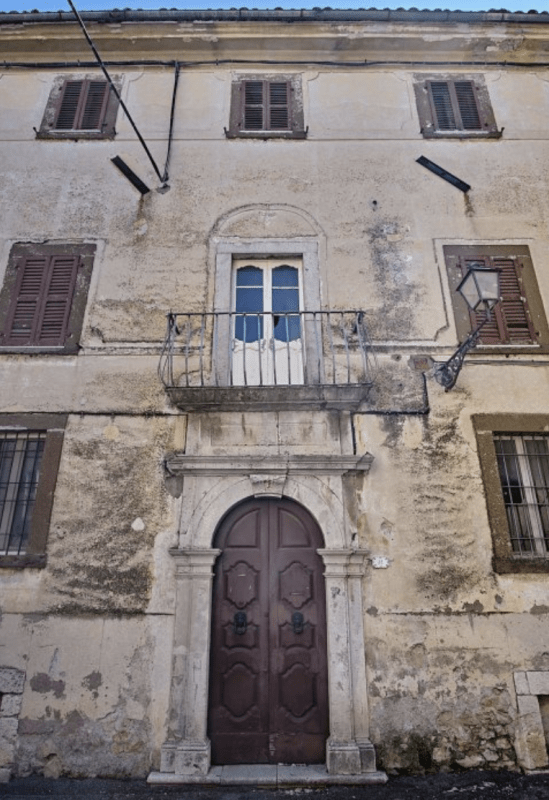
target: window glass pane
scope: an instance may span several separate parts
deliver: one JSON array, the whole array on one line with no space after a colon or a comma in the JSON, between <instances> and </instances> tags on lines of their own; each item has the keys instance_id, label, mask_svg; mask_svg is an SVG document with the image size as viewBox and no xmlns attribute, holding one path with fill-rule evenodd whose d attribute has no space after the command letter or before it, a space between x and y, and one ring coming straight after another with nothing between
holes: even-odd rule
<instances>
[{"instance_id":1,"label":"window glass pane","mask_svg":"<svg viewBox=\"0 0 549 800\"><path fill-rule=\"evenodd\" d=\"M295 268L285 265L272 270L272 303L274 338L279 341L285 342L297 340L301 335L300 316L289 315L288 312L299 311L299 271Z\"/></svg>"},{"instance_id":2,"label":"window glass pane","mask_svg":"<svg viewBox=\"0 0 549 800\"><path fill-rule=\"evenodd\" d=\"M523 502L523 495L519 470L518 459L515 443L512 439L501 439L496 441L496 451L498 458L498 464L504 497L505 503L519 504Z\"/></svg>"},{"instance_id":3,"label":"window glass pane","mask_svg":"<svg viewBox=\"0 0 549 800\"><path fill-rule=\"evenodd\" d=\"M523 484L516 445L514 440L509 437L495 439L495 444L503 495L510 532L512 550L517 553L529 553L533 551L532 535L529 516L525 503Z\"/></svg>"},{"instance_id":4,"label":"window glass pane","mask_svg":"<svg viewBox=\"0 0 549 800\"><path fill-rule=\"evenodd\" d=\"M272 296L272 308L273 312L284 312L299 311L299 293L297 289L273 289Z\"/></svg>"},{"instance_id":5,"label":"window glass pane","mask_svg":"<svg viewBox=\"0 0 549 800\"><path fill-rule=\"evenodd\" d=\"M236 306L235 310L239 312L263 312L263 288L237 288L236 295Z\"/></svg>"},{"instance_id":6,"label":"window glass pane","mask_svg":"<svg viewBox=\"0 0 549 800\"><path fill-rule=\"evenodd\" d=\"M549 457L548 440L547 436L531 435L499 435L494 438L503 495L509 526L512 549L515 555L543 558L547 557L549 538Z\"/></svg>"},{"instance_id":7,"label":"window glass pane","mask_svg":"<svg viewBox=\"0 0 549 800\"><path fill-rule=\"evenodd\" d=\"M5 503L9 484L9 480L15 447L16 442L15 438L8 439L0 438L0 507Z\"/></svg>"},{"instance_id":8,"label":"window glass pane","mask_svg":"<svg viewBox=\"0 0 549 800\"><path fill-rule=\"evenodd\" d=\"M237 269L236 286L248 286L250 287L263 285L263 270L253 266L248 266Z\"/></svg>"},{"instance_id":9,"label":"window glass pane","mask_svg":"<svg viewBox=\"0 0 549 800\"><path fill-rule=\"evenodd\" d=\"M5 433L0 433L0 554L18 554L24 552L29 538L32 512L36 496L41 461L45 443L45 433Z\"/></svg>"},{"instance_id":10,"label":"window glass pane","mask_svg":"<svg viewBox=\"0 0 549 800\"><path fill-rule=\"evenodd\" d=\"M299 280L299 274L297 269L289 266L281 266L274 269L272 275L272 283L273 287L297 287Z\"/></svg>"},{"instance_id":11,"label":"window glass pane","mask_svg":"<svg viewBox=\"0 0 549 800\"><path fill-rule=\"evenodd\" d=\"M236 289L235 308L236 312L246 312L246 316L236 316L235 321L235 339L249 343L263 338L263 316L256 316L252 312L263 312L264 307L263 284L263 270L252 266L247 266L237 270L236 279L237 288Z\"/></svg>"},{"instance_id":12,"label":"window glass pane","mask_svg":"<svg viewBox=\"0 0 549 800\"><path fill-rule=\"evenodd\" d=\"M546 548L549 544L549 452L547 439L544 437L525 437L525 448L528 455L533 484L533 489L538 505L538 512Z\"/></svg>"}]
</instances>

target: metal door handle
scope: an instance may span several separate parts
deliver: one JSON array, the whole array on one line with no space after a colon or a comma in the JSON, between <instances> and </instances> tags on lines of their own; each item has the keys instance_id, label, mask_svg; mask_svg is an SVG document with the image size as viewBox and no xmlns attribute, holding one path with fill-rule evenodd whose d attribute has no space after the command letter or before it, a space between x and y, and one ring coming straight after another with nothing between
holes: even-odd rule
<instances>
[{"instance_id":1,"label":"metal door handle","mask_svg":"<svg viewBox=\"0 0 549 800\"><path fill-rule=\"evenodd\" d=\"M298 612L294 612L292 615L292 622L293 630L295 634L299 634L303 633L304 625L304 618L302 613Z\"/></svg>"},{"instance_id":2,"label":"metal door handle","mask_svg":"<svg viewBox=\"0 0 549 800\"><path fill-rule=\"evenodd\" d=\"M245 635L247 628L247 617L245 612L240 611L235 613L233 622L234 628L234 633L237 635Z\"/></svg>"}]
</instances>

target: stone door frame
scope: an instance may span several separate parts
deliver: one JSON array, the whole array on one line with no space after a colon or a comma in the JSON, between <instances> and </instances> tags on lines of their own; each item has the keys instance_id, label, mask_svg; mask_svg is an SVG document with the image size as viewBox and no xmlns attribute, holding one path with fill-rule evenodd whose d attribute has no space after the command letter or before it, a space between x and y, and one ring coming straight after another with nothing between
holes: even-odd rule
<instances>
[{"instance_id":1,"label":"stone door frame","mask_svg":"<svg viewBox=\"0 0 549 800\"><path fill-rule=\"evenodd\" d=\"M212 547L213 537L219 523L230 508L251 497L286 497L299 503L316 519L325 539L326 547L318 551L324 562L327 622L329 715L330 734L326 745L328 773L347 775L375 771L375 751L370 741L362 591L362 581L369 558L369 552L351 547L353 534L344 501L343 476L349 473L368 472L373 459L369 454L362 456L331 455L327 457L292 455L267 460L259 456L227 458L178 454L167 461L170 475L185 476L179 547L170 550L176 572L176 599L173 655L167 740L161 750L161 772L188 777L206 775L210 768L210 746L207 729L213 566L220 551Z\"/></svg>"}]
</instances>

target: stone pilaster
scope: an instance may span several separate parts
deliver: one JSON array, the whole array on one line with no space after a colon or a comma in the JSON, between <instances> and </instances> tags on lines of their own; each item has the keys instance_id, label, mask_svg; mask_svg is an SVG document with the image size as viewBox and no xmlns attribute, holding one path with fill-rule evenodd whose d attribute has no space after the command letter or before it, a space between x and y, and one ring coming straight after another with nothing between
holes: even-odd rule
<instances>
[{"instance_id":1,"label":"stone pilaster","mask_svg":"<svg viewBox=\"0 0 549 800\"><path fill-rule=\"evenodd\" d=\"M374 748L369 739L369 724L362 603L362 579L364 572L366 552L347 549L319 550L325 565L328 641L328 665L330 724L330 736L327 743L327 769L330 774L355 774L376 771Z\"/></svg>"},{"instance_id":2,"label":"stone pilaster","mask_svg":"<svg viewBox=\"0 0 549 800\"><path fill-rule=\"evenodd\" d=\"M163 745L161 757L161 771L185 775L206 775L210 766L210 743L207 736L208 686L210 644L212 568L220 551L213 549L176 550L169 551L176 563L176 599L174 645L171 685L168 741Z\"/></svg>"}]
</instances>

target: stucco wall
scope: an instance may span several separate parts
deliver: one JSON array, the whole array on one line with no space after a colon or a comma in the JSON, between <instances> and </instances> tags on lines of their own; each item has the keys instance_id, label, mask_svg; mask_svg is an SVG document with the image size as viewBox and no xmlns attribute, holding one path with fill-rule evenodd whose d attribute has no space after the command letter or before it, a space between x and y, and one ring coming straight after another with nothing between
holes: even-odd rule
<instances>
[{"instance_id":1,"label":"stucco wall","mask_svg":"<svg viewBox=\"0 0 549 800\"><path fill-rule=\"evenodd\" d=\"M458 344L442 245L473 243L528 245L545 307L549 302L546 129L549 116L549 84L543 70L504 68L495 64L482 70L502 137L494 140L422 140L413 89L416 67L300 66L307 140L226 140L232 79L246 72L237 66L209 66L183 68L178 89L168 192L156 193L159 182L120 110L114 141L51 141L34 139L57 70L0 69L0 136L4 166L0 194L0 284L14 242L95 242L97 249L78 356L0 353L0 408L3 413L63 412L68 416L44 570L0 570L2 609L0 666L25 673L16 747L10 720L1 769L12 764L18 773L142 775L157 764L166 732L174 605L174 567L167 551L185 534L180 513L198 499L169 495L163 463L168 454L186 451L187 417L170 405L156 373L167 311L210 311L214 300L216 242L306 238L318 245L321 306L363 309L380 361L370 405L353 417L357 452L375 456L370 474L346 482L345 500L355 526L353 543L372 557L363 584L368 688L372 736L381 767L390 771L456 767L514 767L518 708L513 678L516 671L548 670L546 575L498 575L492 569L492 546L472 414L544 414L548 363L542 354L470 357L454 390L446 395L428 374L425 395L421 375L410 367L409 356L420 353L443 361ZM430 40L398 27L271 29L256 27L178 33L173 39L120 39L118 28L106 26L95 31L104 54L144 59L157 49L167 59L170 47L211 58L235 56L240 36L258 60L258 42L276 34L281 61L307 35L309 58L325 59L330 37L343 37L353 58L367 40L381 60L394 60L396 42L404 42L400 59L473 58L482 41L483 53L518 48L520 36L504 25L474 32L429 30ZM172 68L119 67L123 96L160 166L164 163L173 81ZM237 432L221 434L218 453L272 455L269 425L244 412ZM18 39L0 27L0 41L20 60L45 57L31 27ZM415 163L423 154L473 186L467 196ZM120 154L153 190L142 198L109 161ZM536 60L545 40L538 28L522 44L522 58ZM73 58L71 41L63 52L63 25L51 35L56 57ZM334 432L311 410L321 451ZM288 436L276 440L276 452L296 452L309 446ZM295 425L304 437L302 420L288 412L277 419L278 430Z\"/></svg>"}]
</instances>

